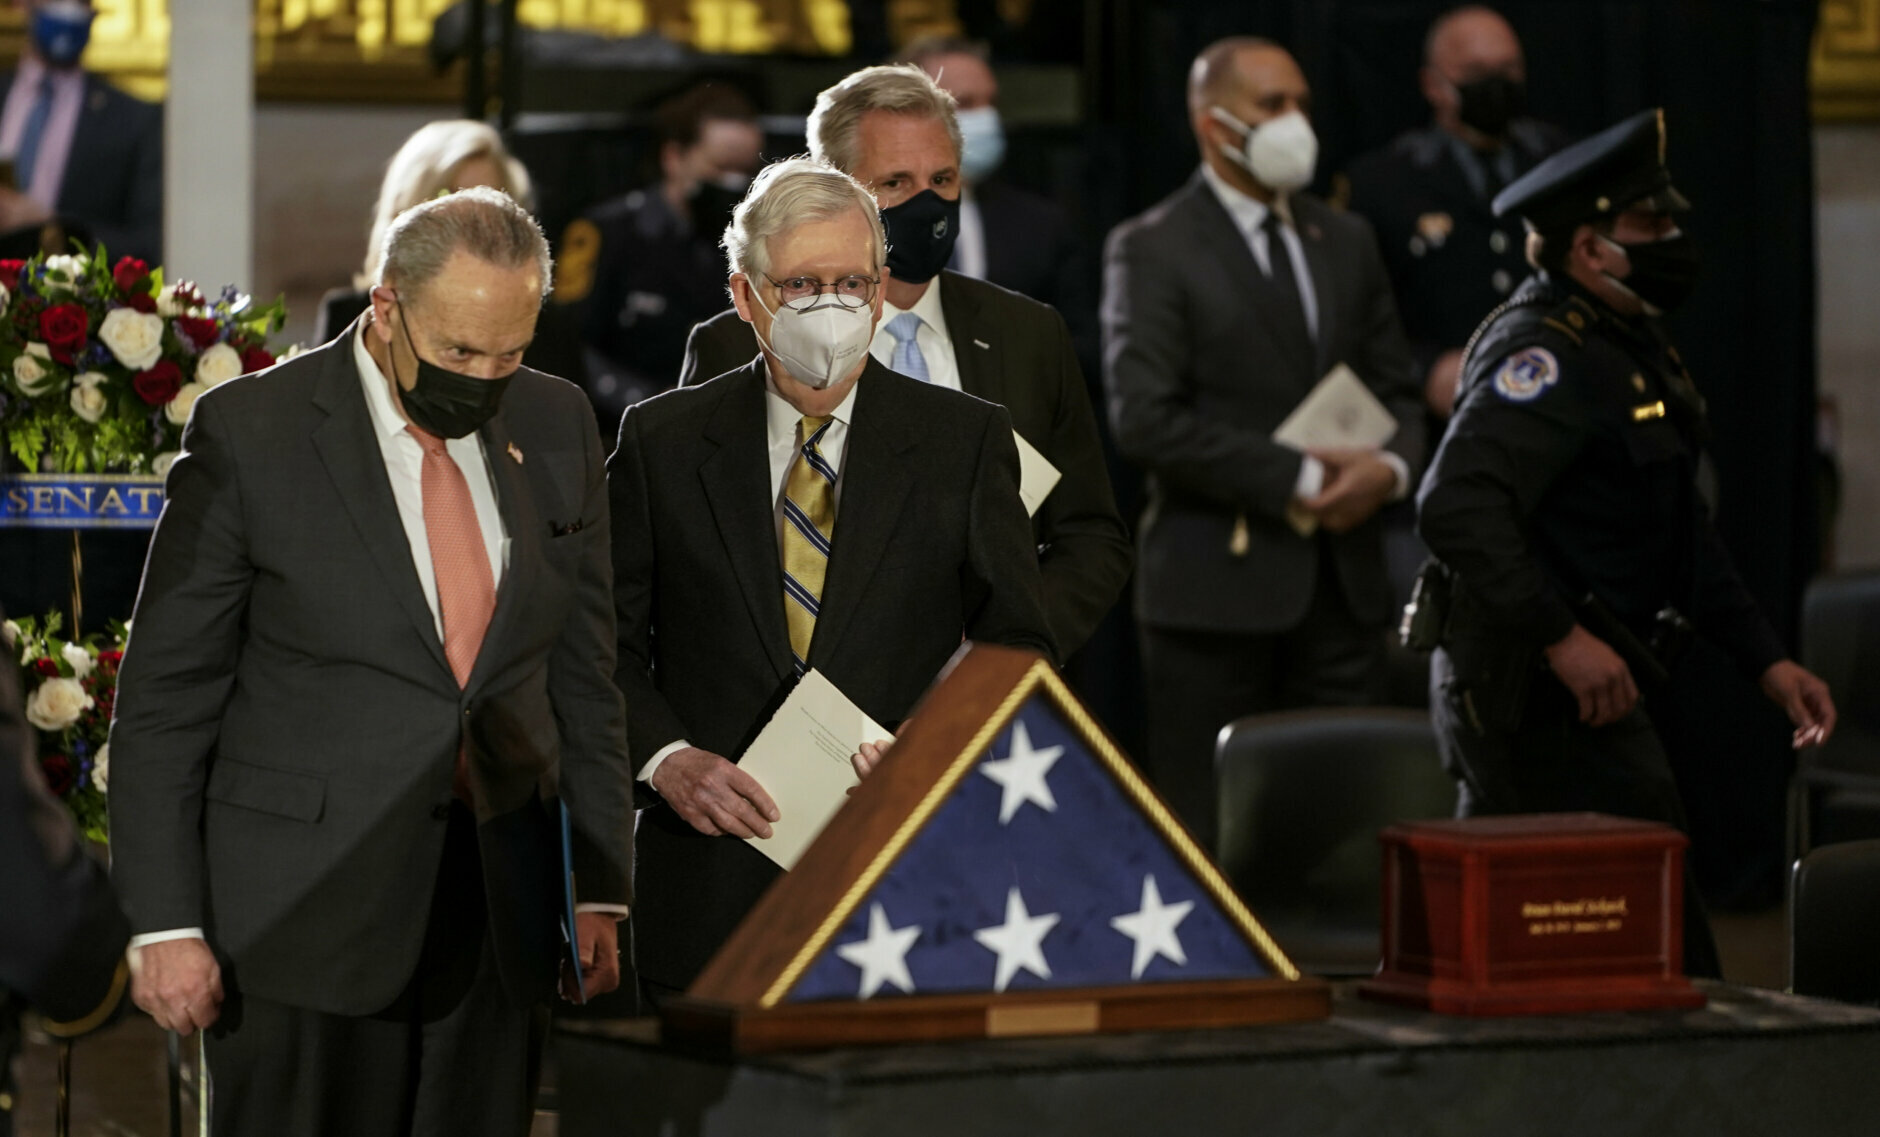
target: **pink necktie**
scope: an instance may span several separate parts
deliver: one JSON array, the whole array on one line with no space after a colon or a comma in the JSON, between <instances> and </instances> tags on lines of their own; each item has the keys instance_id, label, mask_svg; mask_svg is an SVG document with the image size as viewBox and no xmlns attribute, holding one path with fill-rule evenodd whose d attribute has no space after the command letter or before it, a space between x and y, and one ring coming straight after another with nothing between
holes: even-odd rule
<instances>
[{"instance_id":1,"label":"pink necktie","mask_svg":"<svg viewBox=\"0 0 1880 1137\"><path fill-rule=\"evenodd\" d=\"M441 439L409 425L408 431L424 450L421 480L424 519L442 621L444 654L460 687L467 685L495 606L495 590L492 569L466 479ZM460 747L453 788L464 801L469 801L464 754Z\"/></svg>"}]
</instances>

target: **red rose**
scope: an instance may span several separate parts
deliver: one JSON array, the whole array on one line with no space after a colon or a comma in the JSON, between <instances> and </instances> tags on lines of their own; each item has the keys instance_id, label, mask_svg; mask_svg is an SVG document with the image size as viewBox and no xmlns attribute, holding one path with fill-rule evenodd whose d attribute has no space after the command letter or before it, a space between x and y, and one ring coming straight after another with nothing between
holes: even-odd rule
<instances>
[{"instance_id":1,"label":"red rose","mask_svg":"<svg viewBox=\"0 0 1880 1137\"><path fill-rule=\"evenodd\" d=\"M198 351L203 350L217 342L219 333L217 321L212 318L182 316L175 318L175 324L179 332L192 343Z\"/></svg>"},{"instance_id":2,"label":"red rose","mask_svg":"<svg viewBox=\"0 0 1880 1137\"><path fill-rule=\"evenodd\" d=\"M73 790L75 779L75 771L70 758L62 754L42 755L41 764L48 789L56 796L63 797Z\"/></svg>"},{"instance_id":3,"label":"red rose","mask_svg":"<svg viewBox=\"0 0 1880 1137\"><path fill-rule=\"evenodd\" d=\"M121 662L123 653L115 649L104 649L99 652L98 661L100 669L105 670L113 669Z\"/></svg>"},{"instance_id":4,"label":"red rose","mask_svg":"<svg viewBox=\"0 0 1880 1137\"><path fill-rule=\"evenodd\" d=\"M138 293L125 297L125 306L141 313L155 313L157 305L156 299L147 293Z\"/></svg>"},{"instance_id":5,"label":"red rose","mask_svg":"<svg viewBox=\"0 0 1880 1137\"><path fill-rule=\"evenodd\" d=\"M173 360L161 359L150 369L137 373L133 378L133 387L139 397L149 405L160 406L167 404L174 398L182 384L182 375L179 367Z\"/></svg>"},{"instance_id":6,"label":"red rose","mask_svg":"<svg viewBox=\"0 0 1880 1137\"><path fill-rule=\"evenodd\" d=\"M120 291L130 293L146 281L149 275L149 266L145 261L125 255L116 265L113 270L113 280Z\"/></svg>"},{"instance_id":7,"label":"red rose","mask_svg":"<svg viewBox=\"0 0 1880 1137\"><path fill-rule=\"evenodd\" d=\"M77 303L64 303L46 309L39 315L38 324L41 337L48 346L51 356L60 363L70 365L76 356L86 348L89 318L85 309Z\"/></svg>"},{"instance_id":8,"label":"red rose","mask_svg":"<svg viewBox=\"0 0 1880 1137\"><path fill-rule=\"evenodd\" d=\"M25 265L24 260L12 259L0 259L0 285L4 285L10 292L17 291L20 275Z\"/></svg>"},{"instance_id":9,"label":"red rose","mask_svg":"<svg viewBox=\"0 0 1880 1137\"><path fill-rule=\"evenodd\" d=\"M250 373L262 370L272 365L276 362L275 356L264 348L258 347L243 348L240 355L244 373Z\"/></svg>"},{"instance_id":10,"label":"red rose","mask_svg":"<svg viewBox=\"0 0 1880 1137\"><path fill-rule=\"evenodd\" d=\"M42 657L34 661L35 670L42 676L50 678L59 676L60 670L57 663L50 658Z\"/></svg>"}]
</instances>

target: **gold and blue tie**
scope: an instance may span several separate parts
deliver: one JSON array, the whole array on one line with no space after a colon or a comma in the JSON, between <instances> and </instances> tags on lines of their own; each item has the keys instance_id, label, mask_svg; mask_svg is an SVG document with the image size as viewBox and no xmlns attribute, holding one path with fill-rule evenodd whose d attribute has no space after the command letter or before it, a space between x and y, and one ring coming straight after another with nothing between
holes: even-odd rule
<instances>
[{"instance_id":1,"label":"gold and blue tie","mask_svg":"<svg viewBox=\"0 0 1880 1137\"><path fill-rule=\"evenodd\" d=\"M835 515L834 488L835 472L817 448L831 421L829 417L804 416L799 423L800 452L786 479L783 507L782 550L786 619L796 672L801 675L807 667L816 620L820 610Z\"/></svg>"}]
</instances>

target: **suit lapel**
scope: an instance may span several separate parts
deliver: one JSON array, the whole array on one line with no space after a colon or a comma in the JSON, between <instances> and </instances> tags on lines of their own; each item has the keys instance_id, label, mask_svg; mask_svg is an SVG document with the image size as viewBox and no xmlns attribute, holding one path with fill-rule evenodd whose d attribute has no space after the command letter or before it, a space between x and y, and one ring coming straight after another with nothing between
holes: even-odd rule
<instances>
[{"instance_id":1,"label":"suit lapel","mask_svg":"<svg viewBox=\"0 0 1880 1137\"><path fill-rule=\"evenodd\" d=\"M1200 228L1197 250L1203 250L1203 264L1209 261L1225 266L1236 295L1246 298L1242 308L1252 316L1274 346L1299 365L1308 365L1312 360L1299 355L1300 347L1310 348L1310 341L1301 328L1296 332L1280 328L1274 320L1276 290L1255 259L1247 236L1239 227L1202 176L1198 173L1191 183L1195 217Z\"/></svg>"},{"instance_id":2,"label":"suit lapel","mask_svg":"<svg viewBox=\"0 0 1880 1137\"><path fill-rule=\"evenodd\" d=\"M699 466L699 477L728 559L754 623L764 652L781 680L793 672L793 660L783 608L783 587L767 461L768 447L761 357L735 373L736 381L728 385L703 433L716 448Z\"/></svg>"},{"instance_id":3,"label":"suit lapel","mask_svg":"<svg viewBox=\"0 0 1880 1137\"><path fill-rule=\"evenodd\" d=\"M314 403L329 414L311 438L365 547L377 566L391 593L444 673L450 674L431 608L426 601L411 555L409 540L400 517L353 357L354 330L348 330L326 347L322 375L316 387Z\"/></svg>"},{"instance_id":4,"label":"suit lapel","mask_svg":"<svg viewBox=\"0 0 1880 1137\"><path fill-rule=\"evenodd\" d=\"M914 477L904 453L916 444L917 433L902 419L894 385L910 381L893 375L870 359L861 378L841 470L841 495L830 558L809 663L823 666L837 648L875 570L912 487Z\"/></svg>"},{"instance_id":5,"label":"suit lapel","mask_svg":"<svg viewBox=\"0 0 1880 1137\"><path fill-rule=\"evenodd\" d=\"M478 433L508 539L509 556L496 597L496 604L466 690L473 690L487 678L492 668L498 666L500 653L492 650L509 630L539 574L546 522L542 519L524 471L504 413L499 411Z\"/></svg>"},{"instance_id":6,"label":"suit lapel","mask_svg":"<svg viewBox=\"0 0 1880 1137\"><path fill-rule=\"evenodd\" d=\"M1305 257L1317 306L1317 334L1314 346L1314 370L1308 381L1315 384L1336 361L1333 357L1333 347L1337 342L1337 327L1336 292L1333 286L1333 276L1336 268L1324 225L1310 202L1295 198L1293 220Z\"/></svg>"},{"instance_id":7,"label":"suit lapel","mask_svg":"<svg viewBox=\"0 0 1880 1137\"><path fill-rule=\"evenodd\" d=\"M993 334L983 325L978 298L971 292L974 286L967 277L949 271L942 273L941 306L948 337L952 344L963 392L1002 405L1006 403L1002 369L995 355L1001 346L988 336Z\"/></svg>"}]
</instances>

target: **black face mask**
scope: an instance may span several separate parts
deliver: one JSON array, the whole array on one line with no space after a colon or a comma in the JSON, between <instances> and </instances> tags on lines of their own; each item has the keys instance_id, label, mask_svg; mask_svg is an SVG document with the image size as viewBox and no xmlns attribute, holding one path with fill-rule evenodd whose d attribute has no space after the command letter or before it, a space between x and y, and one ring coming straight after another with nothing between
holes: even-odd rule
<instances>
[{"instance_id":1,"label":"black face mask","mask_svg":"<svg viewBox=\"0 0 1880 1137\"><path fill-rule=\"evenodd\" d=\"M1650 242L1622 245L1631 266L1631 273L1619 283L1659 310L1669 312L1683 303L1693 290L1697 277L1699 264L1694 244L1687 234L1681 233L1674 237Z\"/></svg>"},{"instance_id":2,"label":"black face mask","mask_svg":"<svg viewBox=\"0 0 1880 1137\"><path fill-rule=\"evenodd\" d=\"M494 416L514 372L487 379L457 373L425 361L417 352L409 334L401 308L400 328L417 363L416 380L409 390L400 386L400 400L406 414L418 428L434 436L446 439L462 438L478 430Z\"/></svg>"},{"instance_id":3,"label":"black face mask","mask_svg":"<svg viewBox=\"0 0 1880 1137\"><path fill-rule=\"evenodd\" d=\"M929 188L896 206L880 211L888 243L887 263L894 279L914 284L926 283L941 271L950 258L959 229L960 199L946 200Z\"/></svg>"},{"instance_id":4,"label":"black face mask","mask_svg":"<svg viewBox=\"0 0 1880 1137\"><path fill-rule=\"evenodd\" d=\"M1459 99L1458 117L1463 124L1491 138L1504 138L1512 121L1526 112L1526 87L1524 82L1498 73L1455 86Z\"/></svg>"},{"instance_id":5,"label":"black face mask","mask_svg":"<svg viewBox=\"0 0 1880 1137\"><path fill-rule=\"evenodd\" d=\"M730 224L735 208L743 198L745 192L708 182L699 184L688 204L693 237L716 243Z\"/></svg>"}]
</instances>

